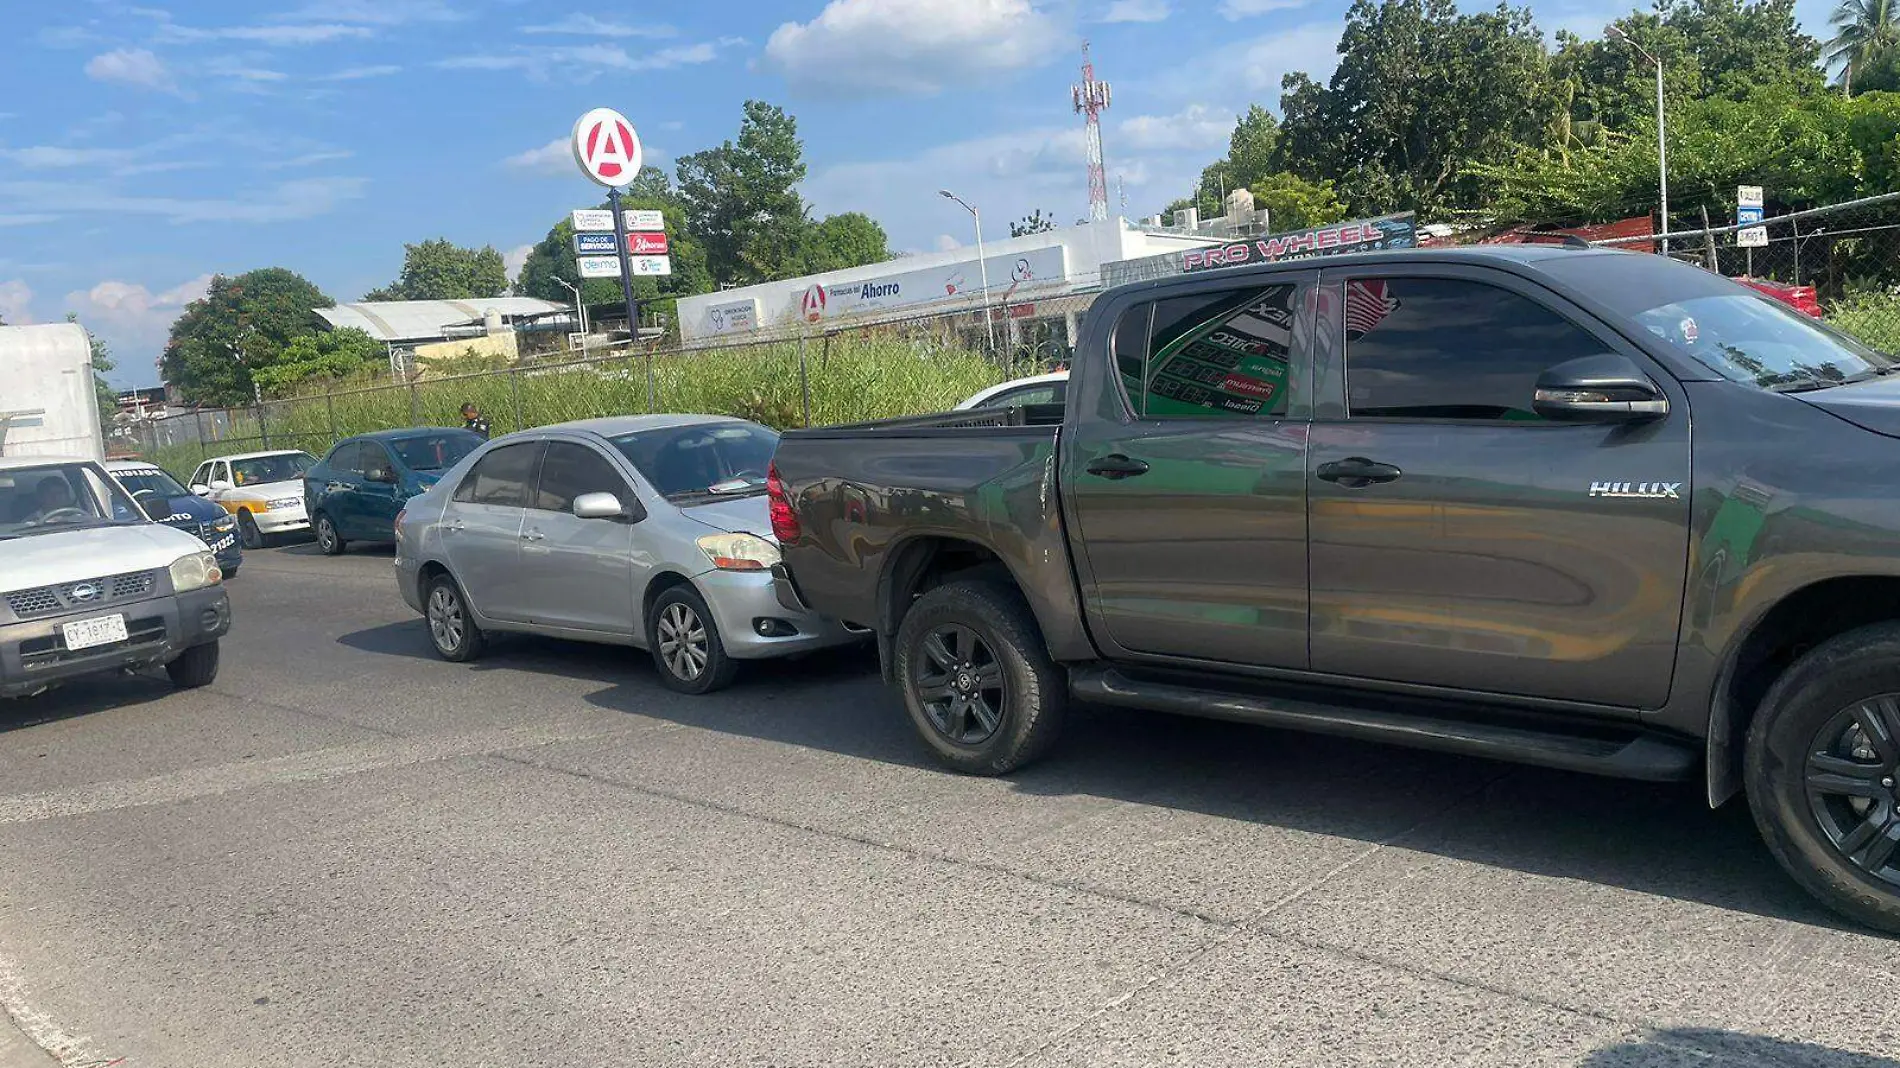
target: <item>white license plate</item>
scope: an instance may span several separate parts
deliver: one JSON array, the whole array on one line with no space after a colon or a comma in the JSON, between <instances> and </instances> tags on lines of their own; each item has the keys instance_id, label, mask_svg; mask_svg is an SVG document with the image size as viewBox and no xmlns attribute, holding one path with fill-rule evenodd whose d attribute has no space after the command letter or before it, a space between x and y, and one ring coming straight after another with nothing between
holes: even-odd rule
<instances>
[{"instance_id":1,"label":"white license plate","mask_svg":"<svg viewBox=\"0 0 1900 1068\"><path fill-rule=\"evenodd\" d=\"M125 617L121 614L106 616L66 623L61 628L65 645L68 650L78 650L127 640L128 634Z\"/></svg>"}]
</instances>

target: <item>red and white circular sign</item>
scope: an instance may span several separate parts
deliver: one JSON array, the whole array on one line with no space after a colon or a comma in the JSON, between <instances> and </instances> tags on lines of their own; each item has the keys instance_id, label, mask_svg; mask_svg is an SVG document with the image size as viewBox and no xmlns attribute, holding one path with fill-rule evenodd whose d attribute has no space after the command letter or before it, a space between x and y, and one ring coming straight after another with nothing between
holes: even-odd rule
<instances>
[{"instance_id":1,"label":"red and white circular sign","mask_svg":"<svg viewBox=\"0 0 1900 1068\"><path fill-rule=\"evenodd\" d=\"M823 317L827 302L827 294L822 285L813 284L806 291L801 300L801 313L806 321L816 323Z\"/></svg>"},{"instance_id":2,"label":"red and white circular sign","mask_svg":"<svg viewBox=\"0 0 1900 1068\"><path fill-rule=\"evenodd\" d=\"M585 113L575 125L572 135L572 147L575 160L590 179L603 186L623 187L631 183L638 174L642 164L642 148L634 127L623 115L610 108L598 108Z\"/></svg>"}]
</instances>

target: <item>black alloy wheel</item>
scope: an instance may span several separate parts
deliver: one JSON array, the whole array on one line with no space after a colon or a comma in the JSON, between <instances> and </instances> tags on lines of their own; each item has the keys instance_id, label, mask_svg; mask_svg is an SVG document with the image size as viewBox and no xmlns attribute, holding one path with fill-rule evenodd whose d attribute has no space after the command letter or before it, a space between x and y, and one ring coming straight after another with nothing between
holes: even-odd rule
<instances>
[{"instance_id":1,"label":"black alloy wheel","mask_svg":"<svg viewBox=\"0 0 1900 1068\"><path fill-rule=\"evenodd\" d=\"M1885 694L1856 702L1836 713L1818 729L1809 747L1804 774L1809 808L1816 823L1842 857L1867 875L1900 887L1900 694Z\"/></svg>"},{"instance_id":2,"label":"black alloy wheel","mask_svg":"<svg viewBox=\"0 0 1900 1068\"><path fill-rule=\"evenodd\" d=\"M923 656L913 660L915 692L932 727L946 740L960 746L980 746L994 736L1004 720L1009 694L1003 666L991 648L973 629L959 623L944 623L932 629L922 641Z\"/></svg>"}]
</instances>

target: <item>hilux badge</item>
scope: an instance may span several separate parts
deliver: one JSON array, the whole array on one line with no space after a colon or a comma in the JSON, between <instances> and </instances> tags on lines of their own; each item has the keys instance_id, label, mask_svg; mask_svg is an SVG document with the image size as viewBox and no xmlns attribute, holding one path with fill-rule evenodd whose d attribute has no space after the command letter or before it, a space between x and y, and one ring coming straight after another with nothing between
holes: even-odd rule
<instances>
[{"instance_id":1,"label":"hilux badge","mask_svg":"<svg viewBox=\"0 0 1900 1068\"><path fill-rule=\"evenodd\" d=\"M1665 499L1679 499L1680 482L1600 482L1592 481L1588 495L1594 497Z\"/></svg>"}]
</instances>

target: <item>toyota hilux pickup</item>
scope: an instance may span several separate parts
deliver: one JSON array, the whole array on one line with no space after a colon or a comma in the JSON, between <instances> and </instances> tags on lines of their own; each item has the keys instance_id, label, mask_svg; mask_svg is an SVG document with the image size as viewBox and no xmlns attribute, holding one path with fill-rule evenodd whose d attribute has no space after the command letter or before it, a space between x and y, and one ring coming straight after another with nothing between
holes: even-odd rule
<instances>
[{"instance_id":1,"label":"toyota hilux pickup","mask_svg":"<svg viewBox=\"0 0 1900 1068\"><path fill-rule=\"evenodd\" d=\"M158 523L94 460L21 456L0 458L0 698L28 697L75 678L163 666L174 684L185 689L214 682L219 667L219 640L229 629L231 615L216 556L198 536ZM164 515L170 506L154 497L151 510Z\"/></svg>"},{"instance_id":2,"label":"toyota hilux pickup","mask_svg":"<svg viewBox=\"0 0 1900 1068\"><path fill-rule=\"evenodd\" d=\"M915 730L943 764L972 774L1006 774L1049 750L1071 700L1233 719L1639 780L1704 779L1711 805L1743 792L1770 851L1801 885L1842 914L1900 933L1900 381L1896 361L1743 285L1662 256L1584 248L1500 247L1370 253L1222 269L1122 287L1098 296L1082 328L1065 403L787 432L769 476L783 601L870 627Z\"/></svg>"}]
</instances>

